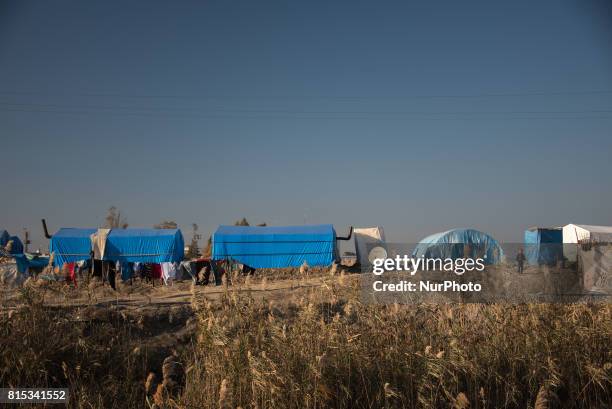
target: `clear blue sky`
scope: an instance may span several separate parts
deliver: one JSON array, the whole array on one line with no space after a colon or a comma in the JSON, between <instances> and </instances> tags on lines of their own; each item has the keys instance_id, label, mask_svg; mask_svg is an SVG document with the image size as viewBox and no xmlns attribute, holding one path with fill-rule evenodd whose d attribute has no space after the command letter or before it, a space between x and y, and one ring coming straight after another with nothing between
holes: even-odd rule
<instances>
[{"instance_id":1,"label":"clear blue sky","mask_svg":"<svg viewBox=\"0 0 612 409\"><path fill-rule=\"evenodd\" d=\"M199 224L202 235L240 218L272 224L333 223L340 231L349 225L383 225L391 241L414 241L430 233L454 227L476 227L504 241L520 240L526 226L577 223L612 225L612 11L605 0L493 1L176 1L18 1L0 3L0 127L2 174L0 226L20 235L23 227L30 229L36 245L46 246L38 220L46 216L52 231L62 226L95 226L101 224L107 208L113 204L123 211L131 226L150 226L165 219L176 219L188 237L191 223Z\"/></svg>"}]
</instances>

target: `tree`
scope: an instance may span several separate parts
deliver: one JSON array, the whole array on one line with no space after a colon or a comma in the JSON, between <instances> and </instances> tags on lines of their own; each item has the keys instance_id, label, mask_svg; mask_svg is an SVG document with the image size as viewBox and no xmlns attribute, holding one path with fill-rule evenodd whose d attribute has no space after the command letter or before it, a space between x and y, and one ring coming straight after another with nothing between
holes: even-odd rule
<instances>
[{"instance_id":1,"label":"tree","mask_svg":"<svg viewBox=\"0 0 612 409\"><path fill-rule=\"evenodd\" d=\"M104 227L111 229L115 229L120 228L124 229L128 227L127 219L121 215L121 213L115 206L111 206L108 210L105 218L105 222Z\"/></svg>"},{"instance_id":2,"label":"tree","mask_svg":"<svg viewBox=\"0 0 612 409\"><path fill-rule=\"evenodd\" d=\"M209 236L208 241L207 239L207 244L204 248L202 254L205 257L211 257L212 249L212 236Z\"/></svg>"},{"instance_id":3,"label":"tree","mask_svg":"<svg viewBox=\"0 0 612 409\"><path fill-rule=\"evenodd\" d=\"M200 257L200 252L198 246L198 241L201 236L198 233L197 235L198 225L194 223L192 225L193 232L192 239L187 252L186 257L191 259Z\"/></svg>"},{"instance_id":4,"label":"tree","mask_svg":"<svg viewBox=\"0 0 612 409\"><path fill-rule=\"evenodd\" d=\"M153 228L158 229L177 229L178 227L177 223L174 221L165 220L160 223L153 226Z\"/></svg>"},{"instance_id":5,"label":"tree","mask_svg":"<svg viewBox=\"0 0 612 409\"><path fill-rule=\"evenodd\" d=\"M242 219L234 223L236 224L233 225L238 226L248 226L250 225L245 217L242 218Z\"/></svg>"}]
</instances>

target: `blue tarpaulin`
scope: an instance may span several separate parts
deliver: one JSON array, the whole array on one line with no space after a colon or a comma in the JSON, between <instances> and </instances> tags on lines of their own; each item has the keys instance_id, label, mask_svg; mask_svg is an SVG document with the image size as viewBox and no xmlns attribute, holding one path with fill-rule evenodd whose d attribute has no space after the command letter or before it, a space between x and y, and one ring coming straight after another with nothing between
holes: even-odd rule
<instances>
[{"instance_id":1,"label":"blue tarpaulin","mask_svg":"<svg viewBox=\"0 0 612 409\"><path fill-rule=\"evenodd\" d=\"M23 244L19 237L10 235L7 230L0 229L0 246L3 250L11 240L13 242L10 254L23 254L24 250Z\"/></svg>"},{"instance_id":2,"label":"blue tarpaulin","mask_svg":"<svg viewBox=\"0 0 612 409\"><path fill-rule=\"evenodd\" d=\"M10 253L13 254L22 254L24 253L24 249L22 241L16 236L10 236L9 241L10 243L12 240L12 245Z\"/></svg>"},{"instance_id":3,"label":"blue tarpaulin","mask_svg":"<svg viewBox=\"0 0 612 409\"><path fill-rule=\"evenodd\" d=\"M6 230L0 229L0 247L4 248L8 242L10 238L10 234Z\"/></svg>"},{"instance_id":4,"label":"blue tarpaulin","mask_svg":"<svg viewBox=\"0 0 612 409\"><path fill-rule=\"evenodd\" d=\"M307 225L305 226L281 226L277 227L245 226L220 226L212 237L212 259L217 260L231 259L254 268L274 268L297 267L301 265L306 261L310 266L324 266L331 265L335 259L336 249L336 234L332 225Z\"/></svg>"},{"instance_id":5,"label":"blue tarpaulin","mask_svg":"<svg viewBox=\"0 0 612 409\"><path fill-rule=\"evenodd\" d=\"M92 247L91 240L91 235L95 233L98 229L90 228L61 228L51 237L49 251L54 254L54 264L61 268L64 263L73 262L89 259Z\"/></svg>"},{"instance_id":6,"label":"blue tarpaulin","mask_svg":"<svg viewBox=\"0 0 612 409\"><path fill-rule=\"evenodd\" d=\"M155 263L179 261L183 259L184 249L183 237L180 230L176 229L112 229L106 238L104 255L103 260L127 262L146 262ZM92 242L91 236L96 233L98 229L88 228L63 228L51 237L50 252L55 253L55 265L61 267L64 263L85 260L91 258Z\"/></svg>"},{"instance_id":7,"label":"blue tarpaulin","mask_svg":"<svg viewBox=\"0 0 612 409\"><path fill-rule=\"evenodd\" d=\"M501 262L503 255L503 250L497 241L492 237L485 233L472 229L455 229L434 234L427 237L420 241L415 248L412 255L414 257L437 258L446 258L455 259L467 257L472 258L483 258L486 264L497 264Z\"/></svg>"},{"instance_id":8,"label":"blue tarpaulin","mask_svg":"<svg viewBox=\"0 0 612 409\"><path fill-rule=\"evenodd\" d=\"M533 228L524 231L525 255L528 263L534 265L550 265L555 263L563 258L563 230L559 228Z\"/></svg>"},{"instance_id":9,"label":"blue tarpaulin","mask_svg":"<svg viewBox=\"0 0 612 409\"><path fill-rule=\"evenodd\" d=\"M37 256L32 255L28 254L16 254L12 257L14 257L19 273L25 273L28 269L32 269L41 270L48 265L49 261L49 257Z\"/></svg>"},{"instance_id":10,"label":"blue tarpaulin","mask_svg":"<svg viewBox=\"0 0 612 409\"><path fill-rule=\"evenodd\" d=\"M127 262L143 262L150 263L177 262L182 260L184 256L184 242L182 234L179 229L112 229L106 239L106 245L104 253L104 260Z\"/></svg>"}]
</instances>

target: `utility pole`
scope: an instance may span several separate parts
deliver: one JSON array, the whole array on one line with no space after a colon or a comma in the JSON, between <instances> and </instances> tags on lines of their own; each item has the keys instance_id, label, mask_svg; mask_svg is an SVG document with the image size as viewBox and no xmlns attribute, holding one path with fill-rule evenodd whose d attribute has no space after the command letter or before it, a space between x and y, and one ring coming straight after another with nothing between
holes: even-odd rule
<instances>
[{"instance_id":1,"label":"utility pole","mask_svg":"<svg viewBox=\"0 0 612 409\"><path fill-rule=\"evenodd\" d=\"M24 238L23 242L24 246L24 251L26 254L29 250L29 245L31 242L29 239L29 231L25 228L23 228L24 232Z\"/></svg>"}]
</instances>

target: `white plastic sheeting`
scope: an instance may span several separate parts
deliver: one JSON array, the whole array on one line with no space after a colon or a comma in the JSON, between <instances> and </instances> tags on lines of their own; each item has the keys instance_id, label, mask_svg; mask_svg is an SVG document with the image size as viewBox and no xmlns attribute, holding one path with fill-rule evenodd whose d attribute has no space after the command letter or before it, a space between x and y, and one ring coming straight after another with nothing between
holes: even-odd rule
<instances>
[{"instance_id":1,"label":"white plastic sheeting","mask_svg":"<svg viewBox=\"0 0 612 409\"><path fill-rule=\"evenodd\" d=\"M371 245L382 244L385 242L385 237L383 228L379 226L374 227L360 228L355 228L353 231L357 260L362 260L362 256L367 260L368 253L368 249Z\"/></svg>"},{"instance_id":2,"label":"white plastic sheeting","mask_svg":"<svg viewBox=\"0 0 612 409\"><path fill-rule=\"evenodd\" d=\"M98 260L102 260L104 258L106 242L111 229L99 228L96 233L94 233L91 237L92 244L92 248L94 252L94 258Z\"/></svg>"},{"instance_id":3,"label":"white plastic sheeting","mask_svg":"<svg viewBox=\"0 0 612 409\"><path fill-rule=\"evenodd\" d=\"M569 224L563 227L564 256L571 261L576 261L577 257L577 246L572 244L576 244L580 241L587 240L602 242L608 242L612 241L612 226L600 226L576 224Z\"/></svg>"}]
</instances>

